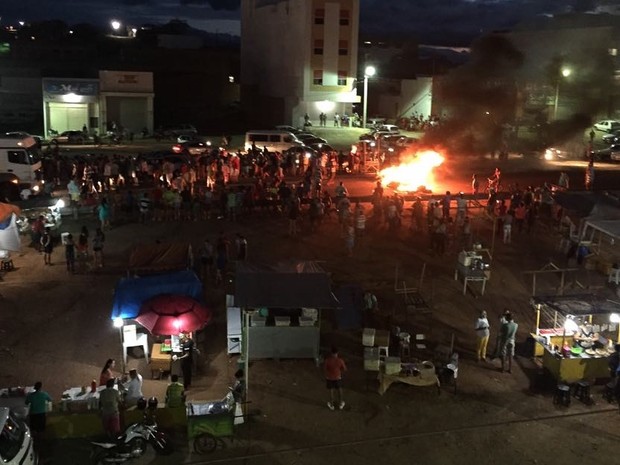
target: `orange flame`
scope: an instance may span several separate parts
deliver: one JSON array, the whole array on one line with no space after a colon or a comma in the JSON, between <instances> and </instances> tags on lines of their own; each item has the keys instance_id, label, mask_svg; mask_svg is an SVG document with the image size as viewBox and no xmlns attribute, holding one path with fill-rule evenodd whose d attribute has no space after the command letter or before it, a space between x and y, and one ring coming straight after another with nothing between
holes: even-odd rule
<instances>
[{"instance_id":1,"label":"orange flame","mask_svg":"<svg viewBox=\"0 0 620 465\"><path fill-rule=\"evenodd\" d=\"M435 181L433 170L444 162L445 158L437 152L432 150L424 150L413 155L410 160L403 162L399 165L386 168L380 171L379 175L384 185L397 184L396 191L413 192L421 188L431 189L434 187Z\"/></svg>"}]
</instances>

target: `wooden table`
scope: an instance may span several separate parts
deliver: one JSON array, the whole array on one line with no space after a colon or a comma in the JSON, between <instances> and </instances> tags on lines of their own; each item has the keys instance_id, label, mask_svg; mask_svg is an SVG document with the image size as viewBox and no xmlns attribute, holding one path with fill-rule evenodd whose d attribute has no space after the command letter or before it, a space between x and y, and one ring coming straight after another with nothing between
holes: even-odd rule
<instances>
[{"instance_id":1,"label":"wooden table","mask_svg":"<svg viewBox=\"0 0 620 465\"><path fill-rule=\"evenodd\" d=\"M429 362L425 362L422 364L418 364L419 370L419 374L415 375L396 374L392 375L385 374L384 369L380 370L378 375L379 385L378 391L380 395L383 395L392 384L397 382L419 387L430 386L437 386L438 393L440 393L440 381L436 374L434 365Z\"/></svg>"},{"instance_id":2,"label":"wooden table","mask_svg":"<svg viewBox=\"0 0 620 465\"><path fill-rule=\"evenodd\" d=\"M154 343L152 346L150 364L151 374L154 379L157 372L157 377L160 378L164 372L170 372L171 368L171 352L162 352L162 343Z\"/></svg>"}]
</instances>

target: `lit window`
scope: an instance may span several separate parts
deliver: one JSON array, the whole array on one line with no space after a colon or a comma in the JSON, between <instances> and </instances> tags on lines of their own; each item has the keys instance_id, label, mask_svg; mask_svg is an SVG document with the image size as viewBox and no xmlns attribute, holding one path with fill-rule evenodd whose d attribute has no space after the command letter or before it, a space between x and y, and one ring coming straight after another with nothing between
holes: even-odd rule
<instances>
[{"instance_id":1,"label":"lit window","mask_svg":"<svg viewBox=\"0 0 620 465\"><path fill-rule=\"evenodd\" d=\"M340 40L342 41L339 41L339 46L338 53L340 56L344 56L348 55L348 42L344 40Z\"/></svg>"},{"instance_id":2,"label":"lit window","mask_svg":"<svg viewBox=\"0 0 620 465\"><path fill-rule=\"evenodd\" d=\"M323 71L321 70L314 70L313 80L313 84L316 85L323 85Z\"/></svg>"},{"instance_id":3,"label":"lit window","mask_svg":"<svg viewBox=\"0 0 620 465\"><path fill-rule=\"evenodd\" d=\"M338 74L338 86L346 86L347 82L347 75L346 71L339 71Z\"/></svg>"},{"instance_id":4,"label":"lit window","mask_svg":"<svg viewBox=\"0 0 620 465\"><path fill-rule=\"evenodd\" d=\"M617 54L618 50L615 48L610 48L609 51L609 55L613 56L617 56Z\"/></svg>"},{"instance_id":5,"label":"lit window","mask_svg":"<svg viewBox=\"0 0 620 465\"><path fill-rule=\"evenodd\" d=\"M231 75L228 77L229 83L234 83L235 81L235 77Z\"/></svg>"},{"instance_id":6,"label":"lit window","mask_svg":"<svg viewBox=\"0 0 620 465\"><path fill-rule=\"evenodd\" d=\"M340 20L339 22L341 26L348 26L349 24L349 11L347 10L341 10L340 13Z\"/></svg>"},{"instance_id":7,"label":"lit window","mask_svg":"<svg viewBox=\"0 0 620 465\"><path fill-rule=\"evenodd\" d=\"M324 9L316 9L315 11L314 20L314 24L320 25L324 25L325 11Z\"/></svg>"},{"instance_id":8,"label":"lit window","mask_svg":"<svg viewBox=\"0 0 620 465\"><path fill-rule=\"evenodd\" d=\"M323 50L324 44L323 40L315 40L314 43L314 54L317 55L323 55Z\"/></svg>"}]
</instances>

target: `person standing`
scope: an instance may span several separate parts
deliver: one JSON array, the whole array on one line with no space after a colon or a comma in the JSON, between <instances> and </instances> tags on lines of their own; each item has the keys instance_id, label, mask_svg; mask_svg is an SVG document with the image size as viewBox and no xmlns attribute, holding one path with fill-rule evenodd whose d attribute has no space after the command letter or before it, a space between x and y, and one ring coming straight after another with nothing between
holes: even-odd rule
<instances>
[{"instance_id":1,"label":"person standing","mask_svg":"<svg viewBox=\"0 0 620 465\"><path fill-rule=\"evenodd\" d=\"M486 360L487 348L489 338L490 334L490 326L488 320L486 311L481 311L477 320L475 324L475 329L477 337L477 349L476 353L478 362Z\"/></svg>"},{"instance_id":2,"label":"person standing","mask_svg":"<svg viewBox=\"0 0 620 465\"><path fill-rule=\"evenodd\" d=\"M181 362L181 367L183 378L183 384L185 391L191 386L193 366L193 361L194 341L185 333L181 333L179 336L180 339L182 355L178 358Z\"/></svg>"},{"instance_id":3,"label":"person standing","mask_svg":"<svg viewBox=\"0 0 620 465\"><path fill-rule=\"evenodd\" d=\"M471 186L472 184L472 193L475 199L478 194L480 185L479 186L479 181L476 174L473 174L472 177Z\"/></svg>"},{"instance_id":4,"label":"person standing","mask_svg":"<svg viewBox=\"0 0 620 465\"><path fill-rule=\"evenodd\" d=\"M121 395L119 390L115 389L115 379L111 378L106 381L106 388L99 393L99 403L102 417L103 429L110 438L116 438L120 432L120 412L119 407L121 403Z\"/></svg>"},{"instance_id":5,"label":"person standing","mask_svg":"<svg viewBox=\"0 0 620 465\"><path fill-rule=\"evenodd\" d=\"M515 321L514 323L512 314L509 313L505 315L506 323L503 324L500 331L501 333L502 361L501 372L505 371L507 364L507 372L511 374L512 367L512 363L515 353L515 341L518 325Z\"/></svg>"},{"instance_id":6,"label":"person standing","mask_svg":"<svg viewBox=\"0 0 620 465\"><path fill-rule=\"evenodd\" d=\"M100 221L100 226L102 230L110 227L110 208L107 199L103 198L100 204L97 208L98 217Z\"/></svg>"},{"instance_id":7,"label":"person standing","mask_svg":"<svg viewBox=\"0 0 620 465\"><path fill-rule=\"evenodd\" d=\"M108 380L112 379L113 381L116 377L116 374L112 371L115 366L115 359L108 359L105 364L101 371L100 375L99 386L105 386Z\"/></svg>"},{"instance_id":8,"label":"person standing","mask_svg":"<svg viewBox=\"0 0 620 465\"><path fill-rule=\"evenodd\" d=\"M509 309L505 308L499 320L499 325L500 331L497 332L496 338L496 342L491 359L493 359L501 357L502 351L502 338L501 329L507 321L506 316L511 313Z\"/></svg>"},{"instance_id":9,"label":"person standing","mask_svg":"<svg viewBox=\"0 0 620 465\"><path fill-rule=\"evenodd\" d=\"M29 407L29 422L31 431L36 435L44 433L46 428L46 413L48 409L48 402L52 402L50 395L45 391L41 390L42 386L42 382L38 381L34 385L34 391L27 394L25 402Z\"/></svg>"},{"instance_id":10,"label":"person standing","mask_svg":"<svg viewBox=\"0 0 620 465\"><path fill-rule=\"evenodd\" d=\"M507 244L511 243L511 237L512 225L513 217L511 212L507 211L502 217L503 231L503 244Z\"/></svg>"},{"instance_id":11,"label":"person standing","mask_svg":"<svg viewBox=\"0 0 620 465\"><path fill-rule=\"evenodd\" d=\"M75 245L72 234L68 234L65 240L65 254L67 270L70 274L75 272Z\"/></svg>"},{"instance_id":12,"label":"person standing","mask_svg":"<svg viewBox=\"0 0 620 465\"><path fill-rule=\"evenodd\" d=\"M104 267L103 250L105 240L105 236L101 228L97 228L92 243L93 247L94 259L94 266L100 268Z\"/></svg>"},{"instance_id":13,"label":"person standing","mask_svg":"<svg viewBox=\"0 0 620 465\"><path fill-rule=\"evenodd\" d=\"M79 204L81 196L80 189L75 179L73 177L69 182L67 186L68 193L70 197L70 204L74 219L78 219L79 215Z\"/></svg>"},{"instance_id":14,"label":"person standing","mask_svg":"<svg viewBox=\"0 0 620 465\"><path fill-rule=\"evenodd\" d=\"M336 347L332 347L330 355L324 360L324 373L326 380L326 386L330 393L330 401L326 403L330 410L335 410L336 408L343 409L345 405L342 392L342 375L347 369L344 360L339 357L338 349ZM336 392L338 393L337 397L338 403L336 403Z\"/></svg>"},{"instance_id":15,"label":"person standing","mask_svg":"<svg viewBox=\"0 0 620 465\"><path fill-rule=\"evenodd\" d=\"M591 159L586 168L585 177L585 189L588 190L593 190L595 174L594 169L594 163Z\"/></svg>"},{"instance_id":16,"label":"person standing","mask_svg":"<svg viewBox=\"0 0 620 465\"><path fill-rule=\"evenodd\" d=\"M151 203L149 196L147 192L145 192L139 202L140 222L145 224L149 220Z\"/></svg>"},{"instance_id":17,"label":"person standing","mask_svg":"<svg viewBox=\"0 0 620 465\"><path fill-rule=\"evenodd\" d=\"M129 380L122 384L125 391L124 400L125 406L132 406L136 405L138 400L143 397L142 389L143 381L143 377L138 373L136 369L131 369L129 372Z\"/></svg>"},{"instance_id":18,"label":"person standing","mask_svg":"<svg viewBox=\"0 0 620 465\"><path fill-rule=\"evenodd\" d=\"M44 256L44 265L52 265L51 259L51 255L53 251L53 243L49 227L46 227L40 239L40 243Z\"/></svg>"}]
</instances>

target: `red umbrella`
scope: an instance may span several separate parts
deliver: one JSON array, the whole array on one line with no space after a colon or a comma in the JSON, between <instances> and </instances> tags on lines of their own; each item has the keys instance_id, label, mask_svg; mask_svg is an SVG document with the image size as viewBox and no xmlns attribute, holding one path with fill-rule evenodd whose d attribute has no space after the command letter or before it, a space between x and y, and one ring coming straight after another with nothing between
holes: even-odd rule
<instances>
[{"instance_id":1,"label":"red umbrella","mask_svg":"<svg viewBox=\"0 0 620 465\"><path fill-rule=\"evenodd\" d=\"M211 320L211 312L205 307L195 300L190 297L182 295L172 295L167 294L157 296L142 304L136 320L154 335L168 335L195 331L205 326Z\"/></svg>"}]
</instances>

